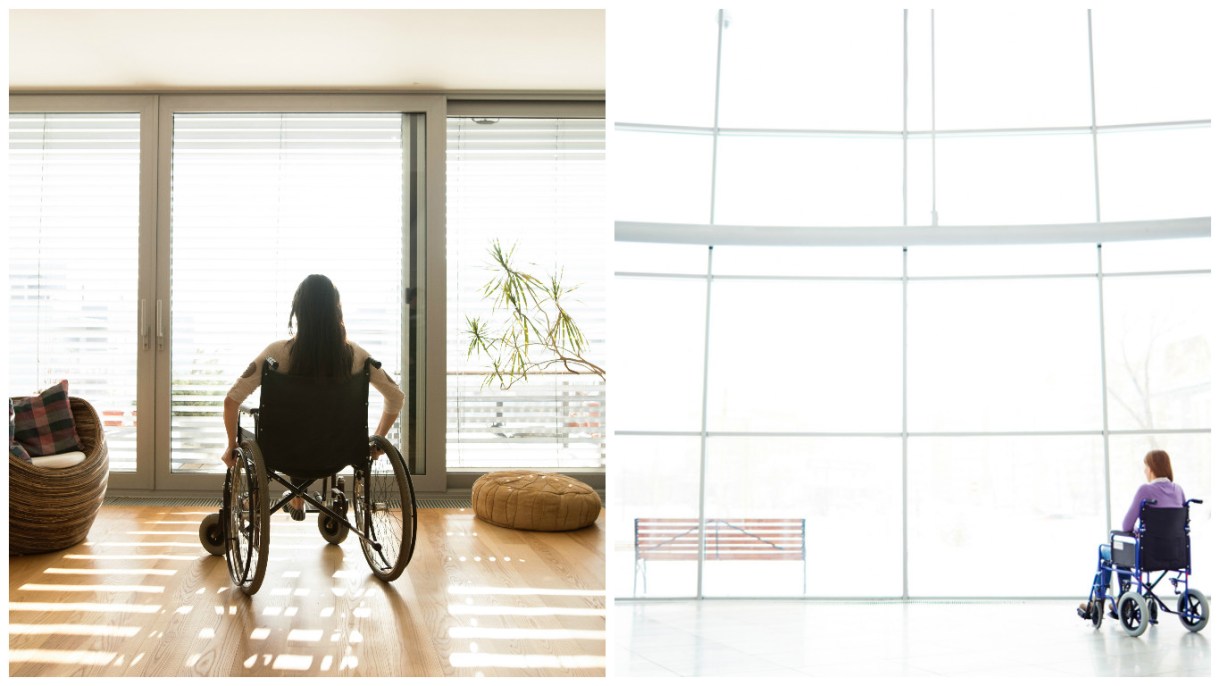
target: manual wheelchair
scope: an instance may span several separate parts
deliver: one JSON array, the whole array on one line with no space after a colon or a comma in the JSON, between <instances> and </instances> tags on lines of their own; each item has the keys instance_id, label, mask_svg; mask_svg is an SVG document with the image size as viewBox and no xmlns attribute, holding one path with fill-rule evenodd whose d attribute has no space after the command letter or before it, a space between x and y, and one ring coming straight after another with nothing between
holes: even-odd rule
<instances>
[{"instance_id":1,"label":"manual wheelchair","mask_svg":"<svg viewBox=\"0 0 1220 686\"><path fill-rule=\"evenodd\" d=\"M221 510L205 517L198 530L202 546L213 555L225 557L232 582L248 595L254 595L262 584L268 559L270 513L282 509L293 497L300 497L318 513L317 526L325 541L336 546L354 531L373 575L386 582L399 578L412 557L416 536L416 503L410 473L399 450L383 437L368 434L368 395L371 370L381 365L370 358L361 371L341 381L294 376L277 372L278 363L269 357L263 365L259 408L241 407L238 428L239 448L234 452L235 463L226 474ZM349 466L354 470L350 501L340 471ZM271 481L282 484L289 491L277 500L271 494ZM253 417L254 432L241 428L241 415ZM311 494L307 489L321 478L322 490ZM349 504L355 523L348 521Z\"/></svg>"},{"instance_id":2,"label":"manual wheelchair","mask_svg":"<svg viewBox=\"0 0 1220 686\"><path fill-rule=\"evenodd\" d=\"M1203 500L1191 499L1182 508L1155 508L1155 500L1142 501L1139 518L1138 535L1120 531L1110 531L1111 561L1099 560L1098 571L1108 570L1117 577L1119 591L1116 596L1108 595L1109 587L1100 592L1095 587L1090 593L1083 616L1098 628L1106 614L1118 620L1127 634L1134 637L1142 635L1150 624L1156 624L1161 612L1177 615L1182 624L1191 632L1198 632L1207 625L1209 614L1209 604L1205 594L1189 586L1191 567L1189 527L1189 503L1202 504ZM1155 593L1155 587L1170 574L1175 575L1169 579L1177 599L1174 610ZM1107 614L1104 607L1107 600L1111 602L1113 610ZM1153 580L1155 572L1161 573Z\"/></svg>"}]
</instances>

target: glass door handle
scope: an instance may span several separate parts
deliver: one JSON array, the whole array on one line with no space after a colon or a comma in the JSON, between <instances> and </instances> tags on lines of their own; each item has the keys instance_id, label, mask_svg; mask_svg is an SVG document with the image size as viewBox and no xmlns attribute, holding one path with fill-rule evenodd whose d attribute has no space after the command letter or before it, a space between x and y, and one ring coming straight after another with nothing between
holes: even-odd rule
<instances>
[{"instance_id":1,"label":"glass door handle","mask_svg":"<svg viewBox=\"0 0 1220 686\"><path fill-rule=\"evenodd\" d=\"M164 350L164 346L165 342L164 337L163 306L163 301L158 298L156 305L156 316L157 340L158 350Z\"/></svg>"},{"instance_id":2,"label":"glass door handle","mask_svg":"<svg viewBox=\"0 0 1220 686\"><path fill-rule=\"evenodd\" d=\"M141 299L140 303L139 324L142 348L147 351L151 346L150 333L147 314L147 299Z\"/></svg>"}]
</instances>

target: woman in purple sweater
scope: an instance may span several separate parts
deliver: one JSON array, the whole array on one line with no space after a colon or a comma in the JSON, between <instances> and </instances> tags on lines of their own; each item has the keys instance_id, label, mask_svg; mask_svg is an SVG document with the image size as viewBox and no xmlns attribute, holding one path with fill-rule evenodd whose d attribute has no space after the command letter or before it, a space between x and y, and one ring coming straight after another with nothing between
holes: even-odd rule
<instances>
[{"instance_id":1,"label":"woman in purple sweater","mask_svg":"<svg viewBox=\"0 0 1220 686\"><path fill-rule=\"evenodd\" d=\"M1167 508L1185 507L1186 500L1182 488L1174 482L1171 463L1168 454L1162 450L1154 450L1147 453L1144 459L1145 474L1147 482L1139 487L1122 521L1122 532L1133 532L1144 500L1155 501L1152 507ZM1098 548L1099 560L1099 567L1094 580L1094 597L1102 597L1109 587L1111 574L1110 570L1100 566L1100 560L1111 561L1111 545L1103 544ZM1079 605L1079 611L1082 616L1087 616L1087 602Z\"/></svg>"}]
</instances>

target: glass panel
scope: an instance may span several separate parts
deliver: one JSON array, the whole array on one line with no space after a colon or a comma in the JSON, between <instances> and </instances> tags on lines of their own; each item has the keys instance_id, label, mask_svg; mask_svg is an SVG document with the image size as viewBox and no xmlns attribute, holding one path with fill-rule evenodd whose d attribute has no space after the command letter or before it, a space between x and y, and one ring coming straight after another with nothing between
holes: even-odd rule
<instances>
[{"instance_id":1,"label":"glass panel","mask_svg":"<svg viewBox=\"0 0 1220 686\"><path fill-rule=\"evenodd\" d=\"M975 431L1095 430L1101 429L1101 392L1099 303L1096 280L1087 279L1031 279L988 281L911 282L908 294L908 427L914 432Z\"/></svg>"},{"instance_id":2,"label":"glass panel","mask_svg":"<svg viewBox=\"0 0 1220 686\"><path fill-rule=\"evenodd\" d=\"M1112 430L1188 429L1209 428L1211 419L1209 328L1215 305L1206 275L1181 275L1177 276L1111 277L1104 280L1107 385L1109 394L1109 425Z\"/></svg>"},{"instance_id":3,"label":"glass panel","mask_svg":"<svg viewBox=\"0 0 1220 686\"><path fill-rule=\"evenodd\" d=\"M902 249L897 247L777 247L728 245L716 247L712 270L718 275L796 276L902 277Z\"/></svg>"},{"instance_id":4,"label":"glass panel","mask_svg":"<svg viewBox=\"0 0 1220 686\"><path fill-rule=\"evenodd\" d=\"M1211 131L1209 127L1129 131L1105 131L1098 134L1098 158L1102 221L1116 221L1211 216L1213 193L1211 169L1212 159L1209 155Z\"/></svg>"},{"instance_id":5,"label":"glass panel","mask_svg":"<svg viewBox=\"0 0 1220 686\"><path fill-rule=\"evenodd\" d=\"M914 137L908 137L906 144L906 226L931 226L933 222L934 192L934 180L933 143L929 137Z\"/></svg>"},{"instance_id":6,"label":"glass panel","mask_svg":"<svg viewBox=\"0 0 1220 686\"><path fill-rule=\"evenodd\" d=\"M691 134L668 134L617 130L614 134L613 175L614 219L625 220L678 223L708 223L711 204L711 177L712 141L711 135Z\"/></svg>"},{"instance_id":7,"label":"glass panel","mask_svg":"<svg viewBox=\"0 0 1220 686\"><path fill-rule=\"evenodd\" d=\"M512 265L550 285L552 274L570 291L559 300L590 344L582 358L604 368L606 363L606 290L610 234L605 212L605 149L603 120L582 119L502 119L491 124L453 117L448 122L447 176L448 402L447 467L452 469L556 468L601 468L605 460L606 382L579 363L563 364L556 353L533 346L527 358L537 366L507 390L484 376L493 367L488 355L469 355L468 317L480 317L495 338L509 330L509 314L484 295L484 287L495 276L490 248L497 240L504 250L514 250ZM553 303L540 308L554 317Z\"/></svg>"},{"instance_id":8,"label":"glass panel","mask_svg":"<svg viewBox=\"0 0 1220 686\"><path fill-rule=\"evenodd\" d=\"M1212 108L1208 84L1214 82L1214 59L1211 49L1214 39L1214 24L1211 6L1200 4L1159 5L1154 13L1137 6L1104 7L1092 10L1092 24L1097 118L1100 125L1127 123L1193 120L1211 118Z\"/></svg>"},{"instance_id":9,"label":"glass panel","mask_svg":"<svg viewBox=\"0 0 1220 686\"><path fill-rule=\"evenodd\" d=\"M1144 271L1208 270L1212 267L1211 238L1199 238L1144 241L1115 242L1104 244L1102 266L1105 273L1139 272Z\"/></svg>"},{"instance_id":10,"label":"glass panel","mask_svg":"<svg viewBox=\"0 0 1220 686\"><path fill-rule=\"evenodd\" d=\"M721 224L849 226L894 226L902 223L902 144L900 138L845 137L725 136L720 139L717 166L716 221Z\"/></svg>"},{"instance_id":11,"label":"glass panel","mask_svg":"<svg viewBox=\"0 0 1220 686\"><path fill-rule=\"evenodd\" d=\"M173 299L171 417L172 467L174 472L223 471L219 456L224 444L222 402L233 381L270 342L290 337L288 325L292 297L301 279L314 272L329 276L341 294L348 337L366 349L396 381L403 378L401 334L403 241L403 187L402 114L234 114L175 114L172 157L172 295ZM375 427L383 406L380 393L370 392L370 425Z\"/></svg>"},{"instance_id":12,"label":"glass panel","mask_svg":"<svg viewBox=\"0 0 1220 686\"><path fill-rule=\"evenodd\" d=\"M1103 507L1103 444L1100 436L1066 436L1008 437L910 438L908 450L909 496L909 589L912 596L1005 596L1024 597L1053 596L1086 597L1096 563L1096 550L1106 534ZM1037 565L1036 560L1055 561Z\"/></svg>"},{"instance_id":13,"label":"glass panel","mask_svg":"<svg viewBox=\"0 0 1220 686\"><path fill-rule=\"evenodd\" d=\"M608 89L613 95L609 102L615 122L627 122L711 127L714 118L718 32L716 8L677 7L656 3L645 8L617 7L607 14L607 38L611 46L607 53L613 55L608 65Z\"/></svg>"},{"instance_id":14,"label":"glass panel","mask_svg":"<svg viewBox=\"0 0 1220 686\"><path fill-rule=\"evenodd\" d=\"M721 74L721 127L901 131L903 59L902 13L897 10L858 9L849 5L818 7L791 4L778 11L771 7L741 7L731 11L725 32Z\"/></svg>"},{"instance_id":15,"label":"glass panel","mask_svg":"<svg viewBox=\"0 0 1220 686\"><path fill-rule=\"evenodd\" d=\"M614 324L614 374L610 392L618 409L614 427L621 430L698 431L701 427L706 298L705 280L620 277L615 279L612 317Z\"/></svg>"},{"instance_id":16,"label":"glass panel","mask_svg":"<svg viewBox=\"0 0 1220 686\"><path fill-rule=\"evenodd\" d=\"M10 395L33 395L67 378L70 394L87 400L99 414L105 429L111 471L135 472L136 466L138 303L140 114L83 113L79 114L10 114L8 224L6 242L9 291L8 306L8 374Z\"/></svg>"},{"instance_id":17,"label":"glass panel","mask_svg":"<svg viewBox=\"0 0 1220 686\"><path fill-rule=\"evenodd\" d=\"M899 282L768 281L715 281L712 297L708 414L709 431L883 432L901 430L902 376L902 288Z\"/></svg>"},{"instance_id":18,"label":"glass panel","mask_svg":"<svg viewBox=\"0 0 1220 686\"><path fill-rule=\"evenodd\" d=\"M607 465L609 482L614 485L607 491L609 538L613 543L610 578L615 580L614 595L621 597L692 597L696 595L697 573L696 559L637 561L635 533L638 519L676 519L698 521L700 439L691 437L629 436L615 435L612 439L613 460Z\"/></svg>"},{"instance_id":19,"label":"glass panel","mask_svg":"<svg viewBox=\"0 0 1220 686\"><path fill-rule=\"evenodd\" d=\"M908 274L913 277L934 276L983 276L1006 275L1097 274L1097 247L1092 244L1018 245L954 246L915 246L908 250Z\"/></svg>"},{"instance_id":20,"label":"glass panel","mask_svg":"<svg viewBox=\"0 0 1220 686\"><path fill-rule=\"evenodd\" d=\"M702 245L620 242L614 242L615 272L658 273L692 275L705 275L707 271L708 255L708 246Z\"/></svg>"},{"instance_id":21,"label":"glass panel","mask_svg":"<svg viewBox=\"0 0 1220 686\"><path fill-rule=\"evenodd\" d=\"M939 130L990 128L1088 126L1091 121L1087 14L1083 9L1044 8L1007 11L992 7L978 8L959 7L935 12L936 124Z\"/></svg>"},{"instance_id":22,"label":"glass panel","mask_svg":"<svg viewBox=\"0 0 1220 686\"><path fill-rule=\"evenodd\" d=\"M1192 568L1210 578L1214 573L1216 558L1214 540L1212 489L1212 446L1210 434L1196 434L1128 435L1112 435L1110 439L1111 529L1119 529L1139 486L1145 483L1143 459L1149 450L1165 450L1170 456L1175 482L1180 485L1188 499L1202 499L1203 504L1190 504L1190 512ZM1191 584L1196 582L1193 574Z\"/></svg>"},{"instance_id":23,"label":"glass panel","mask_svg":"<svg viewBox=\"0 0 1220 686\"><path fill-rule=\"evenodd\" d=\"M1095 221L1095 213L1092 139L1088 134L1031 135L996 136L941 136L936 139L936 200L940 225L1072 223ZM916 170L912 168L912 178L917 179Z\"/></svg>"},{"instance_id":24,"label":"glass panel","mask_svg":"<svg viewBox=\"0 0 1220 686\"><path fill-rule=\"evenodd\" d=\"M735 536L758 537L764 547L777 522L728 522L717 526L717 520L803 520L807 561L781 559L717 560L711 553L704 569L704 594L711 596L901 596L902 588L902 479L900 439L710 438L708 442L707 492L705 510L711 528L723 532L727 556L732 555L729 540Z\"/></svg>"}]
</instances>

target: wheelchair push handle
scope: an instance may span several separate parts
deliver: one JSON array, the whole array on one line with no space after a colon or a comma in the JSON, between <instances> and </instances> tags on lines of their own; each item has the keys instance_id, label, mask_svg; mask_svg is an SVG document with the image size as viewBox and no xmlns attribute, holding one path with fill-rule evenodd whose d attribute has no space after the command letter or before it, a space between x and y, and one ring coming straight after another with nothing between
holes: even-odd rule
<instances>
[{"instance_id":1,"label":"wheelchair push handle","mask_svg":"<svg viewBox=\"0 0 1220 686\"><path fill-rule=\"evenodd\" d=\"M1205 502L1201 499L1192 498L1187 500L1187 503L1202 504Z\"/></svg>"}]
</instances>

